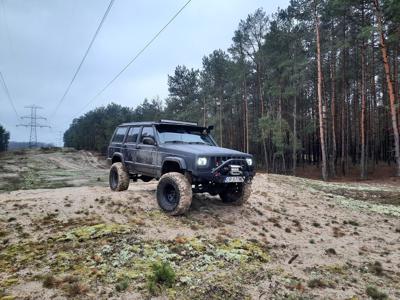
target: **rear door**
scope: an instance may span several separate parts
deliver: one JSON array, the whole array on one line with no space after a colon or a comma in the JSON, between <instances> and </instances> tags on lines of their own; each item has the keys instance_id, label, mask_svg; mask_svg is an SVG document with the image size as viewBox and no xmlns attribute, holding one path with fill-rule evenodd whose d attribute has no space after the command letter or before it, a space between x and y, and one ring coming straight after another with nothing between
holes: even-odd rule
<instances>
[{"instance_id":1,"label":"rear door","mask_svg":"<svg viewBox=\"0 0 400 300\"><path fill-rule=\"evenodd\" d=\"M137 142L140 131L140 126L132 126L134 127L130 127L125 140L124 147L124 156L127 168L131 173L135 173L135 164L137 149Z\"/></svg>"},{"instance_id":2,"label":"rear door","mask_svg":"<svg viewBox=\"0 0 400 300\"><path fill-rule=\"evenodd\" d=\"M143 144L143 138L148 137L152 137L154 140L155 138L154 130L152 126L143 126L140 137L136 148L137 148L135 165L135 169L137 169L138 173L149 176L155 176L156 164L156 153L157 147L153 145L149 145Z\"/></svg>"},{"instance_id":3,"label":"rear door","mask_svg":"<svg viewBox=\"0 0 400 300\"><path fill-rule=\"evenodd\" d=\"M115 131L110 144L108 151L108 157L112 158L114 154L115 153L119 154L123 154L123 142L128 128L126 127L118 127Z\"/></svg>"}]
</instances>

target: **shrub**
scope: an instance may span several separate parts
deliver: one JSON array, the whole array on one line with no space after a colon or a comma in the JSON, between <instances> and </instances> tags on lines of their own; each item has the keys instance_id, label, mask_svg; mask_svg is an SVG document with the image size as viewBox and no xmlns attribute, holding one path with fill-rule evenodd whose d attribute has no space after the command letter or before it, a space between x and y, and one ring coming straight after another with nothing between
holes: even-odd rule
<instances>
[{"instance_id":1,"label":"shrub","mask_svg":"<svg viewBox=\"0 0 400 300\"><path fill-rule=\"evenodd\" d=\"M383 300L388 299L388 296L384 293L380 291L375 287L371 286L368 286L366 290L366 294L370 297L375 300Z\"/></svg>"},{"instance_id":2,"label":"shrub","mask_svg":"<svg viewBox=\"0 0 400 300\"><path fill-rule=\"evenodd\" d=\"M128 281L126 280L128 279L122 279L124 280L120 280L116 285L116 290L119 292L121 292L127 289L129 285Z\"/></svg>"},{"instance_id":3,"label":"shrub","mask_svg":"<svg viewBox=\"0 0 400 300\"><path fill-rule=\"evenodd\" d=\"M43 280L43 287L48 288L52 288L56 285L56 281L53 275L49 274L45 276Z\"/></svg>"},{"instance_id":4,"label":"shrub","mask_svg":"<svg viewBox=\"0 0 400 300\"><path fill-rule=\"evenodd\" d=\"M161 286L164 285L167 287L172 287L172 286L175 282L176 275L173 269L168 262L159 262L161 263L156 263L152 265L152 273L148 278L148 289L151 294L156 294L161 290Z\"/></svg>"}]
</instances>

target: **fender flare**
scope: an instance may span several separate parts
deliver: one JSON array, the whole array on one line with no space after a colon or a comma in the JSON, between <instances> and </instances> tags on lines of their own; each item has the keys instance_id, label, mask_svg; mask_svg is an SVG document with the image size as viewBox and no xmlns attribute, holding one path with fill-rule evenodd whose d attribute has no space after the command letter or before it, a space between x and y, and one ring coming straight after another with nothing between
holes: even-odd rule
<instances>
[{"instance_id":1,"label":"fender flare","mask_svg":"<svg viewBox=\"0 0 400 300\"><path fill-rule=\"evenodd\" d=\"M178 163L180 167L182 170L186 170L187 168L186 163L184 159L180 157L165 157L162 163L162 169L165 163L168 162L174 162Z\"/></svg>"},{"instance_id":2,"label":"fender flare","mask_svg":"<svg viewBox=\"0 0 400 300\"><path fill-rule=\"evenodd\" d=\"M115 157L119 157L122 164L125 166L125 163L124 158L122 153L118 152L114 152L112 157L111 162L114 158Z\"/></svg>"}]
</instances>

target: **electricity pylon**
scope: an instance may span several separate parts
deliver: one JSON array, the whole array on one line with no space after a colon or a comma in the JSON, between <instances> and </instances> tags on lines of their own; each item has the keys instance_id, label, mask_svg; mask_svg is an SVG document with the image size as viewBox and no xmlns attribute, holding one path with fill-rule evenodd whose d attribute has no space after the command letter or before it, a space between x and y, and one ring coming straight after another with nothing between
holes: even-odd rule
<instances>
[{"instance_id":1,"label":"electricity pylon","mask_svg":"<svg viewBox=\"0 0 400 300\"><path fill-rule=\"evenodd\" d=\"M42 128L46 127L50 128L50 126L37 123L37 120L45 120L47 119L43 117L36 114L38 109L43 109L42 107L34 105L30 105L32 106L25 106L25 108L27 108L31 110L31 112L30 116L22 116L21 119L29 119L29 123L27 124L18 124L17 127L21 126L24 127L30 127L30 133L29 148L37 147L37 128Z\"/></svg>"}]
</instances>

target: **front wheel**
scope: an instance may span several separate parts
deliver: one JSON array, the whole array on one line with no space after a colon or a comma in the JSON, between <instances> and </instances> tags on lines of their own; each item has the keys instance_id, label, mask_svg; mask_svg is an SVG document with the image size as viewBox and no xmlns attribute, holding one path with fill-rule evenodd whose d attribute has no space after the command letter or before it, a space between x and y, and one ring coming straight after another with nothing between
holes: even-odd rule
<instances>
[{"instance_id":1,"label":"front wheel","mask_svg":"<svg viewBox=\"0 0 400 300\"><path fill-rule=\"evenodd\" d=\"M229 203L231 204L240 206L244 204L249 199L251 192L251 184L245 183L237 183L239 184L234 184L230 185L223 191L219 193L221 200L225 203Z\"/></svg>"},{"instance_id":2,"label":"front wheel","mask_svg":"<svg viewBox=\"0 0 400 300\"><path fill-rule=\"evenodd\" d=\"M192 200L192 189L191 185L188 180L183 174L175 172L171 172L163 175L160 179L157 188L157 201L159 205L164 211L170 215L180 215L186 212L190 207Z\"/></svg>"},{"instance_id":3,"label":"front wheel","mask_svg":"<svg viewBox=\"0 0 400 300\"><path fill-rule=\"evenodd\" d=\"M111 166L110 170L109 179L109 183L111 190L116 191L123 191L128 189L129 185L129 175L126 169L122 163L120 162L116 162Z\"/></svg>"}]
</instances>

